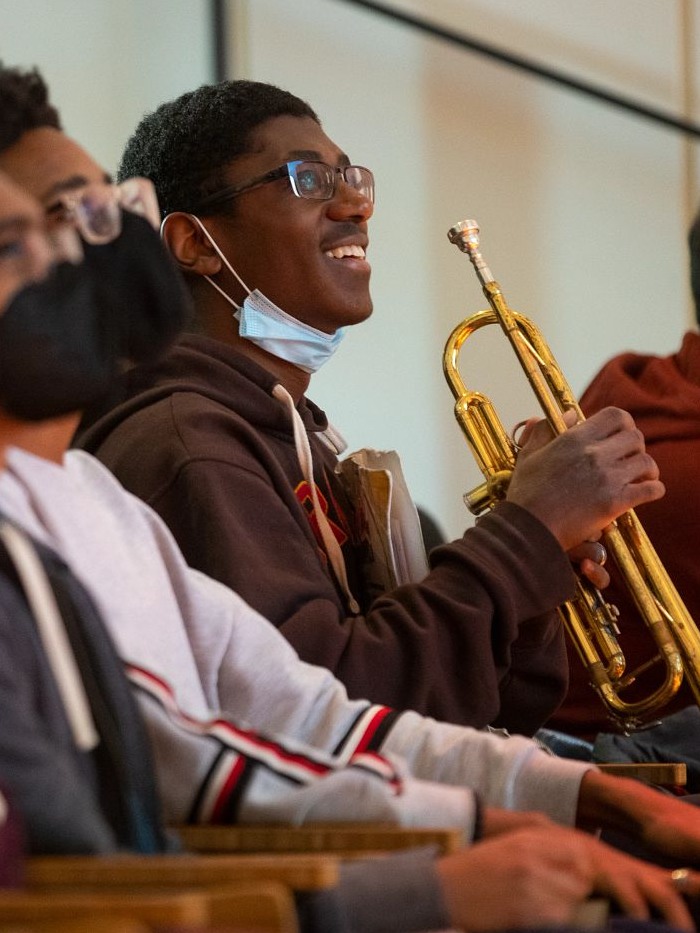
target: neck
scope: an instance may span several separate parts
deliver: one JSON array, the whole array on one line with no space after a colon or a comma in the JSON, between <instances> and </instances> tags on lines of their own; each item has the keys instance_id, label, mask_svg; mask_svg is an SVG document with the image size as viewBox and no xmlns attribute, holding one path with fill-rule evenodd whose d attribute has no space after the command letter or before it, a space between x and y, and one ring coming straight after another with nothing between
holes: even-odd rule
<instances>
[{"instance_id":1,"label":"neck","mask_svg":"<svg viewBox=\"0 0 700 933\"><path fill-rule=\"evenodd\" d=\"M300 369L294 364L273 355L247 340L241 337L236 333L235 338L228 341L237 351L251 359L272 374L289 393L296 404L307 391L310 382L310 374Z\"/></svg>"},{"instance_id":2,"label":"neck","mask_svg":"<svg viewBox=\"0 0 700 933\"><path fill-rule=\"evenodd\" d=\"M17 420L0 411L0 456L4 464L4 454L7 447L14 446L40 457L60 464L79 423L80 415L75 414L40 422L28 422Z\"/></svg>"}]
</instances>

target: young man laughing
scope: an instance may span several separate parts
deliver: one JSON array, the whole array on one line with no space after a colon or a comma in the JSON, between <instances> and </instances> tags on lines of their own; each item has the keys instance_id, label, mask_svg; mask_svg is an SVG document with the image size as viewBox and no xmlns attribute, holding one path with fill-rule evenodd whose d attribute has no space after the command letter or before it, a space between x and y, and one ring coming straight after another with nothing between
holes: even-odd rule
<instances>
[{"instance_id":1,"label":"young man laughing","mask_svg":"<svg viewBox=\"0 0 700 933\"><path fill-rule=\"evenodd\" d=\"M573 594L574 578L566 552L597 534L619 512L664 491L631 418L611 409L549 444L548 430L539 424L520 456L505 500L460 539L431 553L431 568L422 580L373 597L365 571L360 517L337 472L340 445L324 414L306 396L312 373L335 353L346 328L363 322L372 311L366 250L374 200L373 173L352 161L326 134L312 108L292 94L262 83L235 81L200 88L164 105L143 120L127 146L120 171L123 177L142 173L155 183L164 215L163 236L187 278L195 303L195 323L173 352L155 370L134 374L128 398L84 433L80 441L167 521L189 563L233 588L279 628L305 660L328 667L345 683L350 695L476 727L497 725L531 735L563 699L566 683L564 636L554 608ZM598 579L606 573L589 559L582 568Z\"/></svg>"}]
</instances>

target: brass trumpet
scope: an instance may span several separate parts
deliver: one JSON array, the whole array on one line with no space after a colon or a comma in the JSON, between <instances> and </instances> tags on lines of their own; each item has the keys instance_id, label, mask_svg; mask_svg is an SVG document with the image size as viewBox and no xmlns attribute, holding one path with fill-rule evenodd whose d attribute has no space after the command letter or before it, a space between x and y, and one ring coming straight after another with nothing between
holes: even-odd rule
<instances>
[{"instance_id":1,"label":"brass trumpet","mask_svg":"<svg viewBox=\"0 0 700 933\"><path fill-rule=\"evenodd\" d=\"M614 561L659 652L633 672L625 674L625 658L618 641L617 611L585 577L578 577L575 596L557 610L587 672L592 685L610 715L627 733L641 727L672 699L685 676L700 706L700 634L633 511L629 510L616 520L602 538L608 553ZM585 417L541 333L529 319L509 308L479 249L479 227L474 220L466 220L449 229L448 239L469 256L491 309L480 312L462 321L449 336L443 356L444 374L456 399L455 415L485 480L463 498L472 513L479 515L505 496L508 482L515 465L516 449L487 397L466 388L456 364L463 343L481 327L498 324L505 333L555 435L567 430L563 415L572 409L580 422ZM660 661L664 667L663 682L645 698L627 703L621 695L640 673Z\"/></svg>"}]
</instances>

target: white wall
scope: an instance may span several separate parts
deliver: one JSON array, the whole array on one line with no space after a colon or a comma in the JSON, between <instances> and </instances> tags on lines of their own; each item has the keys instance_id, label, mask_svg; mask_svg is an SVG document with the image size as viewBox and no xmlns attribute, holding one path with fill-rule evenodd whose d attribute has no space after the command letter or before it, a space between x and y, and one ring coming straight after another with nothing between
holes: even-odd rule
<instances>
[{"instance_id":1,"label":"white wall","mask_svg":"<svg viewBox=\"0 0 700 933\"><path fill-rule=\"evenodd\" d=\"M145 112L172 97L211 79L209 2L203 0L33 0L0 0L0 57L6 66L38 66L48 83L63 120L65 130L87 148L110 172L115 169L127 138Z\"/></svg>"},{"instance_id":2,"label":"white wall","mask_svg":"<svg viewBox=\"0 0 700 933\"><path fill-rule=\"evenodd\" d=\"M686 270L685 231L697 190L694 147L680 135L416 33L339 0L234 0L230 32L234 75L275 82L309 100L330 135L356 161L375 169L379 201L370 227L374 318L351 334L331 364L314 378L311 396L323 405L354 446L397 447L415 498L435 514L450 534L457 534L466 522L460 494L479 479L453 417L451 396L441 375L442 348L449 332L460 319L485 305L468 260L446 241L446 231L455 221L472 216L481 223L483 252L512 306L537 320L577 394L604 360L621 349L672 351L691 319ZM696 88L687 82L697 64L685 55L699 46L692 21L699 22L697 0L527 0L393 0L393 4L656 106L700 120ZM486 333L462 355L464 381L502 399L503 417L508 426L535 409L500 339Z\"/></svg>"},{"instance_id":3,"label":"white wall","mask_svg":"<svg viewBox=\"0 0 700 933\"><path fill-rule=\"evenodd\" d=\"M484 254L513 306L537 319L577 393L607 357L623 349L671 351L692 318L686 282L685 228L697 194L697 146L669 131L422 36L338 0L230 0L233 74L276 82L310 100L331 136L357 161L372 166L378 178L378 206L371 227L375 315L352 333L332 363L314 379L313 394L356 446L396 447L401 453L411 489L453 535L467 522L460 495L479 479L452 415L452 400L441 374L442 347L454 324L485 304L467 259L446 241L447 227L469 215L480 220ZM7 64L40 65L69 130L112 171L126 139L141 115L161 102L210 79L209 2L201 0L0 0L0 55ZM669 110L700 120L698 54L699 0L393 0L395 5ZM507 426L534 410L501 340L489 333L462 354L464 380L500 398Z\"/></svg>"}]
</instances>

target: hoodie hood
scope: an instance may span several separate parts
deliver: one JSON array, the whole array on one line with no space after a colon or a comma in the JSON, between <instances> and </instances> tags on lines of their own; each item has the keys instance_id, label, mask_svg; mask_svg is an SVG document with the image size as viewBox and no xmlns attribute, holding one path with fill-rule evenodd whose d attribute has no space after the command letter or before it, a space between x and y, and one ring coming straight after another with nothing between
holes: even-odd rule
<instances>
[{"instance_id":1,"label":"hoodie hood","mask_svg":"<svg viewBox=\"0 0 700 933\"><path fill-rule=\"evenodd\" d=\"M581 406L586 414L591 414L608 405L614 405L630 412L648 443L678 439L695 439L700 437L700 334L688 332L684 337L680 350L675 354L665 357L627 353L619 355L608 362L595 377L581 398Z\"/></svg>"},{"instance_id":2,"label":"hoodie hood","mask_svg":"<svg viewBox=\"0 0 700 933\"><path fill-rule=\"evenodd\" d=\"M272 394L278 381L272 374L226 344L201 335L189 334L182 338L164 358L152 366L135 368L125 376L119 400L112 400L109 410L88 413L83 420L77 438L78 445L89 452L95 452L112 432L124 421L135 413L177 393L192 392L209 399L234 412L266 434L272 434L287 438L293 443L294 431L287 407ZM320 433L329 429L325 412L303 397L296 408L308 432Z\"/></svg>"}]
</instances>

